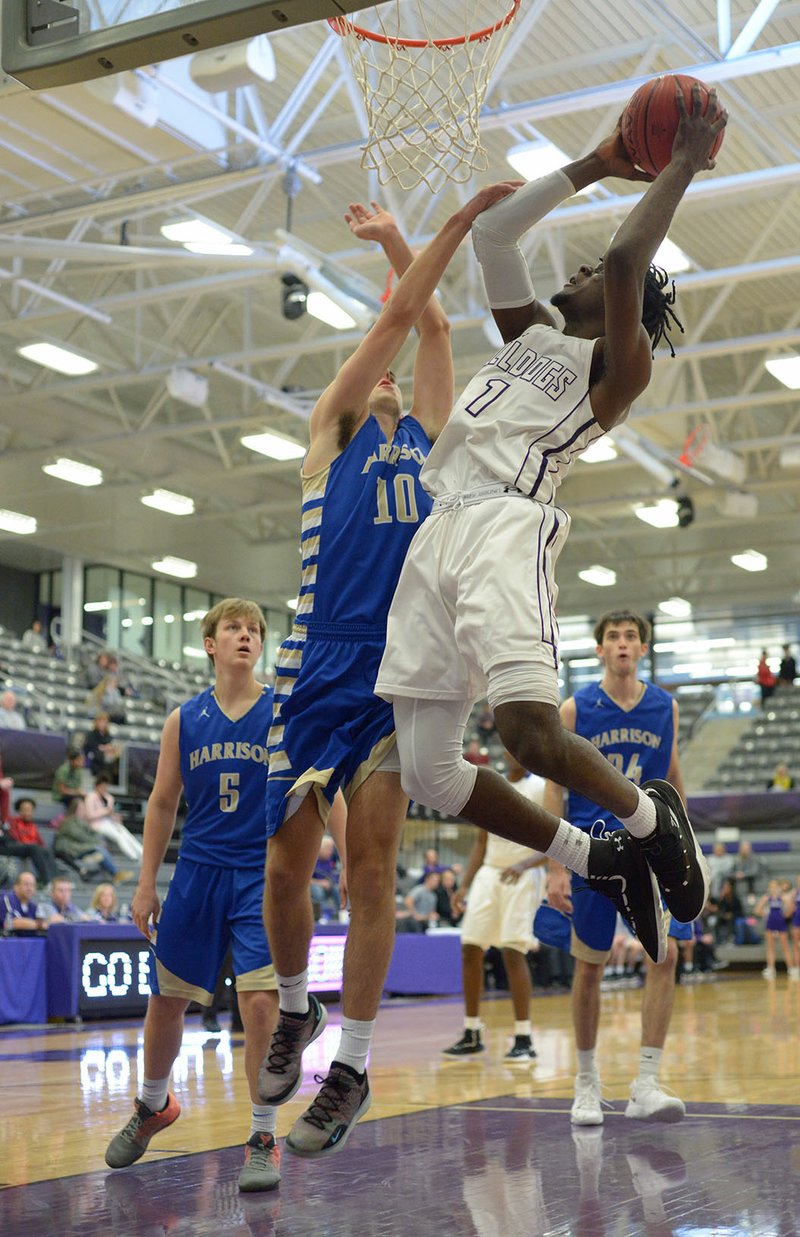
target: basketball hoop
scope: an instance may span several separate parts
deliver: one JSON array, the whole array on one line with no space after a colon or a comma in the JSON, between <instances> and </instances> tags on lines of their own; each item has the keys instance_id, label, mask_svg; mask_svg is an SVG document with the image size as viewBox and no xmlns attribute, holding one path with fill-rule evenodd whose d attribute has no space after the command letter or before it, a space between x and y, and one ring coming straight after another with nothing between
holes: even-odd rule
<instances>
[{"instance_id":1,"label":"basketball hoop","mask_svg":"<svg viewBox=\"0 0 800 1237\"><path fill-rule=\"evenodd\" d=\"M508 37L521 0L463 0L464 33L445 34L447 17L440 12L440 0L403 0L403 15L406 31L412 23L420 37L407 37L401 34L401 0L375 9L377 30L369 30L342 16L329 19L329 25L344 41L350 64L365 103L368 135L360 166L376 172L381 185L396 180L405 191L424 183L435 193L447 179L460 183L488 167L488 158L479 138L479 116L490 79ZM485 25L487 15L495 20Z\"/></svg>"}]
</instances>

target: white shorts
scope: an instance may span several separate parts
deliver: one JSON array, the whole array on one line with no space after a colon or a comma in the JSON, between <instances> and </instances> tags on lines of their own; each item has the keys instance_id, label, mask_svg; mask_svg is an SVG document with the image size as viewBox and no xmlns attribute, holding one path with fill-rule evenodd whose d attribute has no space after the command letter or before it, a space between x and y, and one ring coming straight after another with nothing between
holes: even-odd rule
<instances>
[{"instance_id":1,"label":"white shorts","mask_svg":"<svg viewBox=\"0 0 800 1237\"><path fill-rule=\"evenodd\" d=\"M418 530L408 552L389 613L386 648L379 671L375 692L389 701L395 696L445 700L478 700L486 695L491 670L502 665L535 664L543 673L549 688L542 698L558 705L555 565L571 524L565 511L516 497L493 498L458 508L432 513Z\"/></svg>"},{"instance_id":2,"label":"white shorts","mask_svg":"<svg viewBox=\"0 0 800 1237\"><path fill-rule=\"evenodd\" d=\"M467 907L461 926L462 944L476 945L485 950L491 946L513 949L526 954L533 946L533 919L542 897L543 869L531 869L521 875L516 883L506 884L500 880L502 869L483 865L478 870L468 892Z\"/></svg>"}]
</instances>

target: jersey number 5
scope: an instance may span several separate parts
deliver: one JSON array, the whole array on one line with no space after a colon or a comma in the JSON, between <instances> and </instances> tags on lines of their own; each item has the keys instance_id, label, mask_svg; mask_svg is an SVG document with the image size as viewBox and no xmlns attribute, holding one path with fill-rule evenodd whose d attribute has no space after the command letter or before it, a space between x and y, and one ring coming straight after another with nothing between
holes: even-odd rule
<instances>
[{"instance_id":1,"label":"jersey number 5","mask_svg":"<svg viewBox=\"0 0 800 1237\"><path fill-rule=\"evenodd\" d=\"M238 789L240 773L221 773L219 779L219 802L220 812L229 813L236 811L238 807L240 793Z\"/></svg>"},{"instance_id":2,"label":"jersey number 5","mask_svg":"<svg viewBox=\"0 0 800 1237\"><path fill-rule=\"evenodd\" d=\"M398 522L418 524L419 519L413 478L409 474L399 473L394 476L393 492L394 503L389 502L392 495L386 480L380 477L377 482L377 515L372 521L376 525L393 523L396 519ZM390 509L393 504L394 512Z\"/></svg>"}]
</instances>

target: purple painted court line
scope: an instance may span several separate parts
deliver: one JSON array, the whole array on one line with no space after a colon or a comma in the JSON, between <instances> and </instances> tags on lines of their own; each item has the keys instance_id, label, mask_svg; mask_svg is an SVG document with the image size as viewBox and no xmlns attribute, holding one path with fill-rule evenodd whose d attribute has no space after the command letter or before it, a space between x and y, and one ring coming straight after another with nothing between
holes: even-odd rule
<instances>
[{"instance_id":1,"label":"purple painted court line","mask_svg":"<svg viewBox=\"0 0 800 1237\"><path fill-rule=\"evenodd\" d=\"M369 1122L360 1127L342 1153L324 1161L304 1161L283 1155L283 1180L278 1192L262 1195L240 1196L235 1184L243 1153L240 1147L164 1160L153 1153L132 1169L114 1173L104 1169L86 1175L7 1189L0 1194L0 1231L34 1237L159 1237L163 1234L185 1234L292 1237L319 1232L327 1237L393 1237L440 1233L457 1237L613 1237L769 1234L773 1237L797 1237L800 1209L800 1112L794 1107L695 1106L681 1125L662 1126L626 1121L621 1108L607 1117L605 1127L571 1129L567 1101L544 1104L505 1098Z\"/></svg>"}]
</instances>

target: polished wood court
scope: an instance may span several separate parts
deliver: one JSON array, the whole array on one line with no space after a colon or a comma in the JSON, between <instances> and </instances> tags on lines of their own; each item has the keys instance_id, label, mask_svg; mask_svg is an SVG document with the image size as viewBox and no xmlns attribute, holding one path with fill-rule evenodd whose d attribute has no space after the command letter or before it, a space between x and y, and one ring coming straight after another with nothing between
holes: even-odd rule
<instances>
[{"instance_id":1,"label":"polished wood court","mask_svg":"<svg viewBox=\"0 0 800 1237\"><path fill-rule=\"evenodd\" d=\"M458 1000L391 1003L382 1009L370 1067L373 1107L340 1155L312 1163L284 1155L280 1216L264 1197L255 1219L241 1211L220 1229L203 1214L190 1175L223 1180L232 1209L240 1206L234 1186L249 1122L240 1036L212 1036L190 1017L175 1074L175 1090L184 1109L179 1122L159 1136L136 1168L113 1174L102 1161L107 1140L128 1118L141 1066L140 1023L86 1024L80 1028L7 1029L0 1036L2 1179L0 1231L38 1233L170 1233L183 1214L182 1232L301 1233L317 1231L306 1208L326 1200L326 1233L422 1233L413 1156L425 1145L419 1177L427 1181L439 1158L443 1183L434 1196L452 1218L464 1214L452 1231L526 1233L673 1232L665 1205L680 1199L679 1213L688 1224L711 1166L696 1180L692 1168L715 1147L715 1192L724 1211L749 1175L766 1228L741 1228L745 1232L796 1233L800 1204L796 1196L800 1156L800 984L753 974L679 987L661 1081L687 1102L687 1118L677 1127L626 1121L623 1108L638 1062L640 991L604 992L599 1061L609 1108L603 1129L573 1134L569 1121L574 1065L568 995L537 995L532 1006L537 1061L523 1067L503 1064L513 1017L507 999L484 1002L486 1052L468 1060L447 1059L440 1051L460 1035L462 1006ZM306 1054L304 1087L280 1112L278 1134L282 1136L306 1105L338 1042L337 1006L328 1028ZM59 1197L91 1196L75 1227L35 1227L50 1213L54 1189ZM497 1195L498 1182L515 1180L519 1147L526 1147L525 1208ZM160 1190L169 1197L170 1225L136 1215L146 1198L152 1211ZM96 1192L106 1206L125 1195L124 1222L112 1224L97 1204ZM567 1172L574 1188L547 1204L548 1182L559 1183ZM378 1193L352 1212L354 1180ZM482 1228L481 1181L494 1230ZM378 1228L374 1218L389 1196L395 1201ZM538 1199L531 1198L532 1172L541 1174ZM658 1194L658 1228L646 1216ZM362 1176L372 1162L376 1179L367 1187ZM717 1203L703 1203L705 1229ZM385 1162L390 1146L406 1150ZM465 1186L463 1157L468 1157L469 1190ZM613 1202L613 1223L601 1212Z\"/></svg>"}]
</instances>

